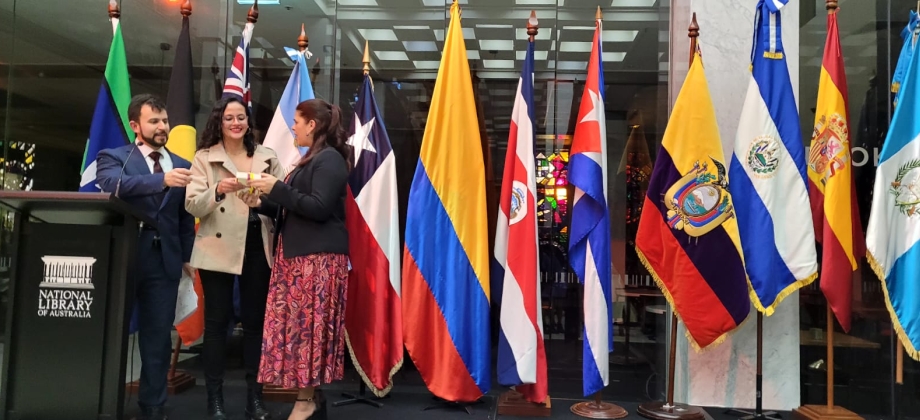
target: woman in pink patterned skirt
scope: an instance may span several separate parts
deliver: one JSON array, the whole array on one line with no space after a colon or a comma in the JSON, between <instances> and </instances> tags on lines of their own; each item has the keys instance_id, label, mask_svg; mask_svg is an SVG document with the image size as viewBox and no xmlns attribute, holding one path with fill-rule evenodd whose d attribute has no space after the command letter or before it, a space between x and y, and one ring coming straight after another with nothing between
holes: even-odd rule
<instances>
[{"instance_id":1,"label":"woman in pink patterned skirt","mask_svg":"<svg viewBox=\"0 0 920 420\"><path fill-rule=\"evenodd\" d=\"M265 315L261 363L258 375L258 382L300 390L289 420L325 419L325 400L317 402L314 396L315 387L342 379L344 368L344 320L349 247L345 221L345 201L350 152L339 107L314 98L298 105L293 128L298 146L311 147L282 182L268 175L248 183L260 192L248 200L248 204L276 217L276 250Z\"/></svg>"}]
</instances>

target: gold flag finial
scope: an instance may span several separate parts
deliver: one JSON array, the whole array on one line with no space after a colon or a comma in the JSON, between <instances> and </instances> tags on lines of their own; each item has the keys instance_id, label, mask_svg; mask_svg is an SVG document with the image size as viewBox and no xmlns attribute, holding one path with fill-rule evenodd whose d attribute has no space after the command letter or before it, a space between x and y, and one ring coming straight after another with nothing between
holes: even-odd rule
<instances>
[{"instance_id":1,"label":"gold flag finial","mask_svg":"<svg viewBox=\"0 0 920 420\"><path fill-rule=\"evenodd\" d=\"M826 8L828 12L828 14L833 14L838 8L838 0L826 0Z\"/></svg>"},{"instance_id":2,"label":"gold flag finial","mask_svg":"<svg viewBox=\"0 0 920 420\"><path fill-rule=\"evenodd\" d=\"M115 19L120 18L120 8L116 0L110 0L108 7L108 13L110 18Z\"/></svg>"},{"instance_id":3,"label":"gold flag finial","mask_svg":"<svg viewBox=\"0 0 920 420\"><path fill-rule=\"evenodd\" d=\"M365 44L363 62L364 67L363 68L364 73L366 76L369 72L370 68L370 59L368 42L366 39Z\"/></svg>"},{"instance_id":4,"label":"gold flag finial","mask_svg":"<svg viewBox=\"0 0 920 420\"><path fill-rule=\"evenodd\" d=\"M597 20L601 20L603 16L602 13L600 6L597 7L596 18Z\"/></svg>"},{"instance_id":5,"label":"gold flag finial","mask_svg":"<svg viewBox=\"0 0 920 420\"><path fill-rule=\"evenodd\" d=\"M535 10L532 10L529 18L526 25L527 33L529 37L529 42L534 42L535 38L538 33L539 27L539 22L536 16Z\"/></svg>"},{"instance_id":6,"label":"gold flag finial","mask_svg":"<svg viewBox=\"0 0 920 420\"><path fill-rule=\"evenodd\" d=\"M302 23L301 33L298 37L297 42L300 52L304 52L308 48L309 40L305 32L305 24Z\"/></svg>"}]
</instances>

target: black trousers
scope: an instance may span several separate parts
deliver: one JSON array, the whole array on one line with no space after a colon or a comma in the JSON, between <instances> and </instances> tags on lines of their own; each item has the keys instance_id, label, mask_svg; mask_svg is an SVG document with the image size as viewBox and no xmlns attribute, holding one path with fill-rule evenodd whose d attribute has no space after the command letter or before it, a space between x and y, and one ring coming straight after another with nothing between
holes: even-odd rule
<instances>
[{"instance_id":1,"label":"black trousers","mask_svg":"<svg viewBox=\"0 0 920 420\"><path fill-rule=\"evenodd\" d=\"M242 271L239 277L240 312L243 330L243 358L246 380L249 387L257 387L256 377L260 364L263 326L271 269L267 262L262 242L261 223L249 221ZM229 321L233 313L233 298L234 274L205 270L199 270L205 301L205 325L202 355L207 389L212 390L223 383L226 360L226 347Z\"/></svg>"}]
</instances>

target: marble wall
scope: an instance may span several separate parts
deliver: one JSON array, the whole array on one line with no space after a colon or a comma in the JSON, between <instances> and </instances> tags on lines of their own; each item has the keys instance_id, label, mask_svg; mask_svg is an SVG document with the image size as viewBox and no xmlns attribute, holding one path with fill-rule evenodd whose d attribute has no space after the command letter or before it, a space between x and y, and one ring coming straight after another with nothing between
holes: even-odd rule
<instances>
[{"instance_id":1,"label":"marble wall","mask_svg":"<svg viewBox=\"0 0 920 420\"><path fill-rule=\"evenodd\" d=\"M758 0L671 0L671 64L670 101L674 100L686 75L689 58L688 28L692 12L696 13L700 29L699 43L719 125L721 139L726 157L731 156L732 146L747 85L755 10ZM679 329L675 381L675 401L701 406L753 408L755 403L756 343L756 314L752 311L748 321L723 344L699 353L689 346L682 325ZM764 318L763 343L763 405L765 409L792 410L800 405L799 301L797 292L783 301L774 315ZM799 2L813 0L792 0L782 11L783 43L795 94L798 102L799 70Z\"/></svg>"}]
</instances>

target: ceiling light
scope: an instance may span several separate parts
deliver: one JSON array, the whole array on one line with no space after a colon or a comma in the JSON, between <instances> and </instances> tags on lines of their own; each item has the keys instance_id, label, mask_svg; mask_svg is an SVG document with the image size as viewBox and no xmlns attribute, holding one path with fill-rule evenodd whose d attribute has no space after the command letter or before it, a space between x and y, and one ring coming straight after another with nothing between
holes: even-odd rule
<instances>
[{"instance_id":1,"label":"ceiling light","mask_svg":"<svg viewBox=\"0 0 920 420\"><path fill-rule=\"evenodd\" d=\"M475 24L476 28L485 29L510 29L515 27L513 25L503 24Z\"/></svg>"},{"instance_id":2,"label":"ceiling light","mask_svg":"<svg viewBox=\"0 0 920 420\"><path fill-rule=\"evenodd\" d=\"M485 50L489 51L493 50L498 51L510 51L514 50L514 40L479 40L480 50Z\"/></svg>"},{"instance_id":3,"label":"ceiling light","mask_svg":"<svg viewBox=\"0 0 920 420\"><path fill-rule=\"evenodd\" d=\"M452 4L452 0L422 0L423 5L427 7L434 7L449 6ZM460 0L459 2L461 5L468 4L468 0Z\"/></svg>"},{"instance_id":4,"label":"ceiling light","mask_svg":"<svg viewBox=\"0 0 920 420\"><path fill-rule=\"evenodd\" d=\"M611 7L652 7L656 2L656 0L612 0Z\"/></svg>"},{"instance_id":5,"label":"ceiling light","mask_svg":"<svg viewBox=\"0 0 920 420\"><path fill-rule=\"evenodd\" d=\"M260 6L265 5L276 5L280 4L280 0L259 0L259 4ZM238 4L243 5L252 5L254 4L254 0L237 0Z\"/></svg>"},{"instance_id":6,"label":"ceiling light","mask_svg":"<svg viewBox=\"0 0 920 420\"><path fill-rule=\"evenodd\" d=\"M408 25L410 26L394 26L393 28L397 30L430 30L430 27L426 25L414 26Z\"/></svg>"},{"instance_id":7,"label":"ceiling light","mask_svg":"<svg viewBox=\"0 0 920 420\"><path fill-rule=\"evenodd\" d=\"M376 0L338 0L338 5L347 6L378 6Z\"/></svg>"},{"instance_id":8,"label":"ceiling light","mask_svg":"<svg viewBox=\"0 0 920 420\"><path fill-rule=\"evenodd\" d=\"M556 64L556 69L561 70L572 70L583 71L587 69L587 61L558 61Z\"/></svg>"},{"instance_id":9,"label":"ceiling light","mask_svg":"<svg viewBox=\"0 0 920 420\"><path fill-rule=\"evenodd\" d=\"M542 61L547 59L548 55L548 51L534 51L534 61ZM517 60L524 60L526 55L526 51L517 51Z\"/></svg>"},{"instance_id":10,"label":"ceiling light","mask_svg":"<svg viewBox=\"0 0 920 420\"><path fill-rule=\"evenodd\" d=\"M480 52L477 50L467 50L467 53L468 59L473 60L477 60L481 58L480 56Z\"/></svg>"},{"instance_id":11,"label":"ceiling light","mask_svg":"<svg viewBox=\"0 0 920 420\"><path fill-rule=\"evenodd\" d=\"M633 42L639 32L635 30L602 30L602 38L604 42Z\"/></svg>"},{"instance_id":12,"label":"ceiling light","mask_svg":"<svg viewBox=\"0 0 920 420\"><path fill-rule=\"evenodd\" d=\"M594 26L571 26L567 25L562 27L562 29L567 31L570 30L594 30L597 28Z\"/></svg>"},{"instance_id":13,"label":"ceiling light","mask_svg":"<svg viewBox=\"0 0 920 420\"><path fill-rule=\"evenodd\" d=\"M416 69L427 70L438 69L440 65L440 61L412 61Z\"/></svg>"},{"instance_id":14,"label":"ceiling light","mask_svg":"<svg viewBox=\"0 0 920 420\"><path fill-rule=\"evenodd\" d=\"M362 36L365 40L372 41L399 41L399 40L394 31L390 29L358 29L358 31Z\"/></svg>"},{"instance_id":15,"label":"ceiling light","mask_svg":"<svg viewBox=\"0 0 920 420\"><path fill-rule=\"evenodd\" d=\"M513 69L516 63L512 60L491 60L487 59L482 61L485 68L496 69Z\"/></svg>"},{"instance_id":16,"label":"ceiling light","mask_svg":"<svg viewBox=\"0 0 920 420\"><path fill-rule=\"evenodd\" d=\"M550 5L557 6L557 0L515 0L516 5Z\"/></svg>"},{"instance_id":17,"label":"ceiling light","mask_svg":"<svg viewBox=\"0 0 920 420\"><path fill-rule=\"evenodd\" d=\"M624 52L602 52L602 58L603 62L620 62L624 60L626 53Z\"/></svg>"},{"instance_id":18,"label":"ceiling light","mask_svg":"<svg viewBox=\"0 0 920 420\"><path fill-rule=\"evenodd\" d=\"M437 52L438 50L436 43L433 41L404 41L402 42L407 52L408 51L417 52Z\"/></svg>"},{"instance_id":19,"label":"ceiling light","mask_svg":"<svg viewBox=\"0 0 920 420\"><path fill-rule=\"evenodd\" d=\"M408 61L408 57L404 51L374 51L375 55L381 60L392 61Z\"/></svg>"},{"instance_id":20,"label":"ceiling light","mask_svg":"<svg viewBox=\"0 0 920 420\"><path fill-rule=\"evenodd\" d=\"M594 43L592 42L562 41L564 42L560 42L560 46L559 51L566 52L591 52Z\"/></svg>"}]
</instances>

